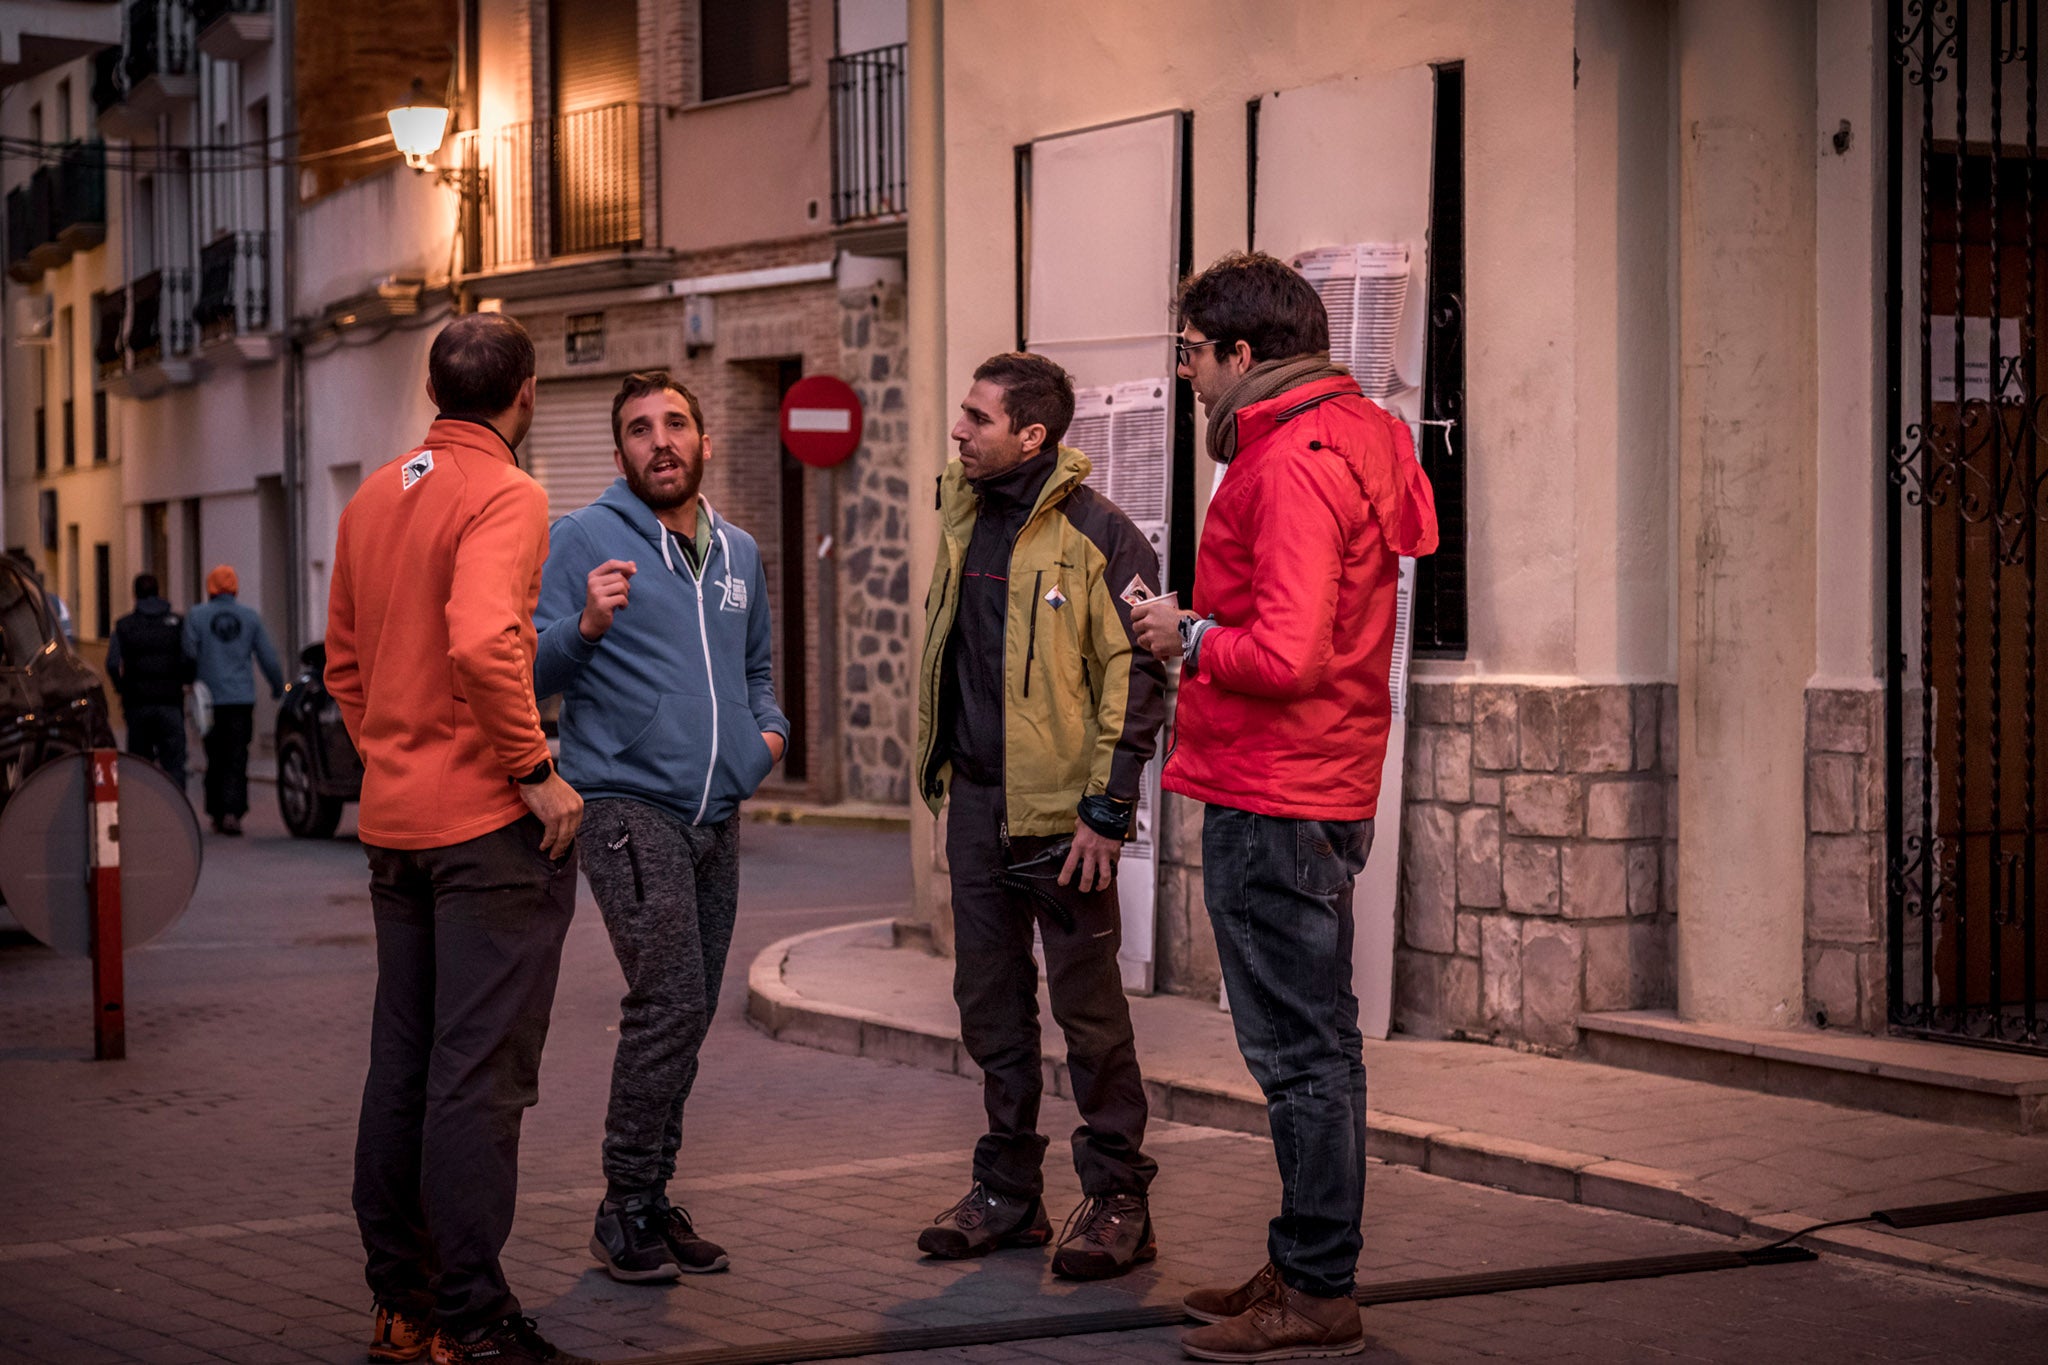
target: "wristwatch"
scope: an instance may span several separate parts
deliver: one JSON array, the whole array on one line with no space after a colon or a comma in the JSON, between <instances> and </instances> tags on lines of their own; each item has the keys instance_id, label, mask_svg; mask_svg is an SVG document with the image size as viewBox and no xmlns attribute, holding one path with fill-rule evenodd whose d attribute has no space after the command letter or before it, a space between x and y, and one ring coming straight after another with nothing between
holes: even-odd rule
<instances>
[{"instance_id":1,"label":"wristwatch","mask_svg":"<svg viewBox=\"0 0 2048 1365\"><path fill-rule=\"evenodd\" d=\"M546 781L554 773L551 759L544 758L536 767L529 772L513 779L517 784L527 786L538 785Z\"/></svg>"},{"instance_id":2,"label":"wristwatch","mask_svg":"<svg viewBox=\"0 0 2048 1365\"><path fill-rule=\"evenodd\" d=\"M1202 635L1216 623L1213 617L1198 617L1191 615L1182 615L1177 623L1183 661L1189 667L1197 666L1199 646Z\"/></svg>"}]
</instances>

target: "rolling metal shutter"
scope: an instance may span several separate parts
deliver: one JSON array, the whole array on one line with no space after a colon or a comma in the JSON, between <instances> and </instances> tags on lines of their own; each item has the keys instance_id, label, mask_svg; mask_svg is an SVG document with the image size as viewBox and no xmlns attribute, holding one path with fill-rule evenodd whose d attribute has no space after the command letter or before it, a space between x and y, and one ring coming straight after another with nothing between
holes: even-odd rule
<instances>
[{"instance_id":1,"label":"rolling metal shutter","mask_svg":"<svg viewBox=\"0 0 2048 1365\"><path fill-rule=\"evenodd\" d=\"M521 452L521 462L549 495L551 521L592 502L616 476L610 425L611 404L618 387L613 379L544 382L539 386L533 423Z\"/></svg>"}]
</instances>

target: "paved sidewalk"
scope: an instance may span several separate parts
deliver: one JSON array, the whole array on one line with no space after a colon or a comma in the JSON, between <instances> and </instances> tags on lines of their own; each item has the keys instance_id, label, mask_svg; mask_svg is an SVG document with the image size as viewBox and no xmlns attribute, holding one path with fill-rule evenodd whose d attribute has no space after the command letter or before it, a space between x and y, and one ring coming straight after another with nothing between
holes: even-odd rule
<instances>
[{"instance_id":1,"label":"paved sidewalk","mask_svg":"<svg viewBox=\"0 0 2048 1365\"><path fill-rule=\"evenodd\" d=\"M1369 1117L1373 1157L1454 1178L1653 1217L1727 1234L1773 1235L1881 1209L2048 1188L2048 1137L1999 1134L1473 1044L1396 1040L1365 1045L1374 1108ZM877 921L799 936L770 947L752 967L750 1013L778 1039L972 1075L975 1069L958 1042L958 1018L950 994L951 962L897 942L889 921ZM1211 1004L1179 996L1132 999L1141 1057L1160 1117L1251 1133L1266 1132L1265 1105L1235 1046L1229 1018ZM1815 1244L1863 1258L2048 1295L2048 1212L1895 1233L1850 1227L1816 1235ZM1063 1045L1042 1003L1053 1088L1066 1095Z\"/></svg>"}]
</instances>

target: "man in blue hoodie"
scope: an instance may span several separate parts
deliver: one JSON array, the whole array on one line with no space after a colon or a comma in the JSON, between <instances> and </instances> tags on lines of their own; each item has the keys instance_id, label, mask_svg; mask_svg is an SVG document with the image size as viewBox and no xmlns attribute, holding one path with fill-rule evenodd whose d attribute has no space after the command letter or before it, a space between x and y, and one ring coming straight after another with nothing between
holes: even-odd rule
<instances>
[{"instance_id":1,"label":"man in blue hoodie","mask_svg":"<svg viewBox=\"0 0 2048 1365\"><path fill-rule=\"evenodd\" d=\"M771 624L761 557L752 536L716 515L698 492L710 447L697 398L665 371L628 375L611 410L618 479L592 504L554 523L537 612L537 695L560 694L561 774L585 799L583 865L627 982L603 1145L607 1194L598 1211L590 1250L616 1280L641 1282L724 1269L728 1259L666 1197L680 1143L682 1114L715 1004L736 917L738 885L738 804L756 789L785 751L789 726L775 699L771 663Z\"/></svg>"}]
</instances>

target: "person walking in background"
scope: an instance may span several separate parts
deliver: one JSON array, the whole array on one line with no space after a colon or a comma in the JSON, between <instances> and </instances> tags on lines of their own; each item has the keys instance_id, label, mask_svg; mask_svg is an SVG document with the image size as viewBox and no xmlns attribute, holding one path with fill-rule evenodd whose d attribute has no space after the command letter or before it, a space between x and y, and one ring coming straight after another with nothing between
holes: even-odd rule
<instances>
[{"instance_id":1,"label":"person walking in background","mask_svg":"<svg viewBox=\"0 0 2048 1365\"><path fill-rule=\"evenodd\" d=\"M161 595L156 576L143 572L132 581L137 609L117 620L106 655L106 672L121 700L127 728L126 751L156 763L183 790L186 778L187 743L183 702L185 685L195 676L192 662L184 654L182 618Z\"/></svg>"},{"instance_id":2,"label":"person walking in background","mask_svg":"<svg viewBox=\"0 0 2048 1365\"><path fill-rule=\"evenodd\" d=\"M247 808L247 763L256 695L251 667L261 668L274 700L282 696L284 680L278 657L258 612L238 602L239 577L231 564L220 564L206 578L207 601L186 615L182 637L184 654L211 695L213 724L204 737L207 762L204 782L206 811L216 833L239 837Z\"/></svg>"},{"instance_id":3,"label":"person walking in background","mask_svg":"<svg viewBox=\"0 0 2048 1365\"><path fill-rule=\"evenodd\" d=\"M1366 1078L1352 977L1352 888L1370 847L1391 714L1389 683L1401 556L1430 554L1438 540L1432 492L1405 424L1365 398L1351 374L1330 362L1326 309L1303 276L1272 256L1235 252L1184 284L1178 301L1180 370L1206 409L1208 453L1227 470L1211 502L1198 547L1192 612L1158 599L1135 609L1139 643L1162 660L1183 660L1175 738L1162 780L1167 789L1205 803L1202 846L1205 893L1240 1051L1266 1096L1282 1189L1281 1209L1269 1224L1269 1263L1242 1285L1199 1289L1185 1299L1189 1314L1209 1324L1185 1335L1182 1348L1198 1360L1237 1361L1357 1354L1366 1342L1353 1290L1360 1251L1366 1151Z\"/></svg>"},{"instance_id":4,"label":"person walking in background","mask_svg":"<svg viewBox=\"0 0 2048 1365\"><path fill-rule=\"evenodd\" d=\"M560 722L562 772L586 799L583 865L626 980L602 1153L607 1192L596 1214L590 1249L614 1279L635 1283L723 1269L729 1260L670 1200L685 1110L717 998L736 919L739 885L739 802L752 795L785 750L789 725L774 696L768 588L758 548L746 531L716 515L699 490L711 447L697 398L664 371L628 375L614 400L612 420L618 479L593 503L554 525L538 611L537 692L563 695Z\"/></svg>"},{"instance_id":5,"label":"person walking in background","mask_svg":"<svg viewBox=\"0 0 2048 1365\"><path fill-rule=\"evenodd\" d=\"M430 347L428 394L439 412L422 445L374 471L340 518L328 615L326 682L365 765L358 827L370 864L378 972L352 1194L374 1303L371 1360L482 1363L580 1365L543 1338L508 1286L499 1258L514 1221L521 1116L538 1098L538 1071L574 901L581 798L553 769L533 689L535 607L547 548L547 497L513 455L533 420L535 352L523 327L499 313L472 313L446 325Z\"/></svg>"},{"instance_id":6,"label":"person walking in background","mask_svg":"<svg viewBox=\"0 0 2048 1365\"><path fill-rule=\"evenodd\" d=\"M1079 1280L1118 1275L1157 1254L1147 1195L1157 1165L1141 1150L1148 1112L1119 965L1121 918L1114 876L1165 708L1163 666L1133 644L1130 604L1158 591L1157 553L1125 514L1084 482L1092 468L1085 453L1058 445L1074 414L1073 385L1063 369L1040 355L996 355L976 370L952 432L960 457L947 465L939 491L942 540L928 597L915 778L934 814L950 802L946 825L956 943L954 988L964 1044L983 1073L988 1131L975 1146L969 1192L920 1234L919 1249L945 1259L1053 1240L1042 1199L1045 1138L1037 1130L1043 1077L1032 930L1041 931L1052 1011L1064 1034L1080 1124L1071 1141L1083 1194L1052 1261L1055 1274Z\"/></svg>"}]
</instances>

